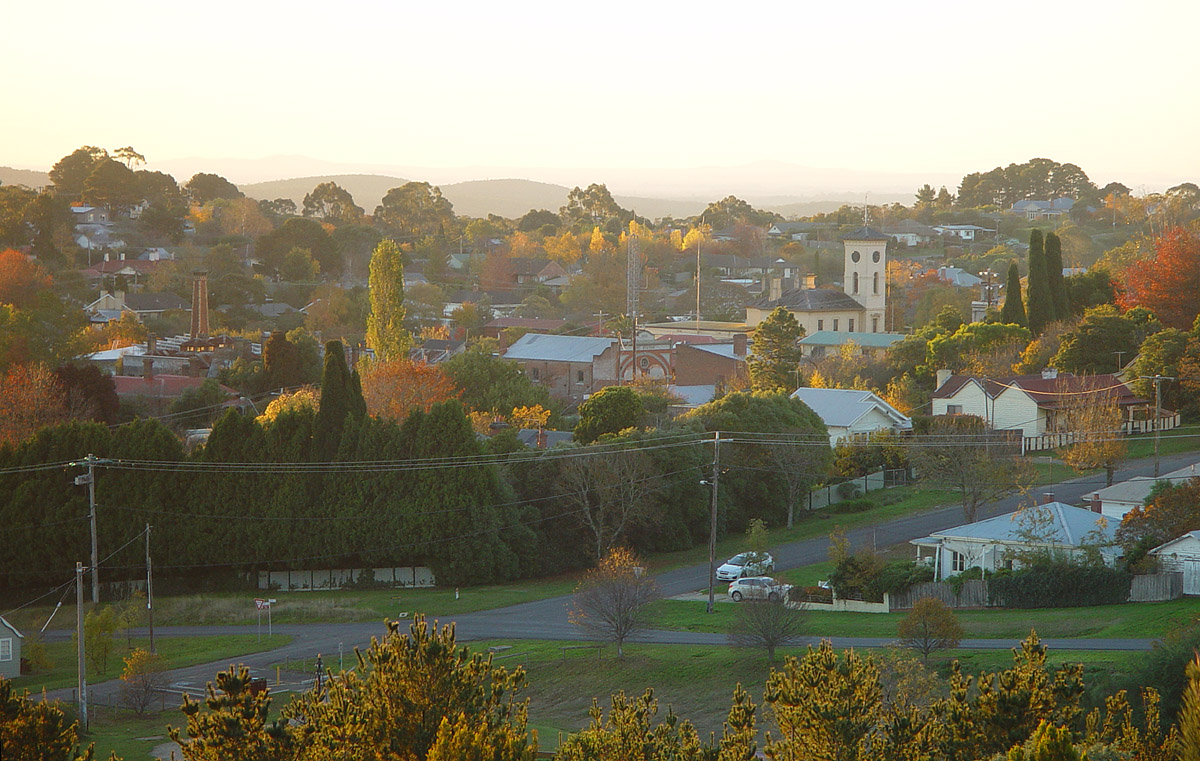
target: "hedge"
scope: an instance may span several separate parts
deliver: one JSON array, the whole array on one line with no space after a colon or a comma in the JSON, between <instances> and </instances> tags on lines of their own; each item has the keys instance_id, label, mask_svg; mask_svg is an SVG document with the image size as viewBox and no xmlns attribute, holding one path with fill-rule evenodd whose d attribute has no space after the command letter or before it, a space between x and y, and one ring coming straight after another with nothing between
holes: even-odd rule
<instances>
[{"instance_id":1,"label":"hedge","mask_svg":"<svg viewBox=\"0 0 1200 761\"><path fill-rule=\"evenodd\" d=\"M1033 566L1010 572L1002 571L988 577L989 603L993 606L1012 608L1040 608L1089 606L1124 603L1128 600L1133 577L1127 572L1103 566L1081 565L1066 563L1051 563Z\"/></svg>"}]
</instances>

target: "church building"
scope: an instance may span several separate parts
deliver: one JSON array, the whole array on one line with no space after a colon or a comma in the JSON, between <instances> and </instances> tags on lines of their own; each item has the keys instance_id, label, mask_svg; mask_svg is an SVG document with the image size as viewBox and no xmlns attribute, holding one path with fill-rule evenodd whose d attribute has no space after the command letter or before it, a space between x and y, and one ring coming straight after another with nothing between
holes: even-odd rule
<instances>
[{"instance_id":1,"label":"church building","mask_svg":"<svg viewBox=\"0 0 1200 761\"><path fill-rule=\"evenodd\" d=\"M845 333L886 333L885 319L887 295L886 272L886 251L888 235L865 225L844 237L844 278L842 291L816 288L811 277L802 287L784 290L779 279L771 279L767 295L747 305L746 325L752 328L763 321L775 308L782 306L794 315L807 336L822 331Z\"/></svg>"}]
</instances>

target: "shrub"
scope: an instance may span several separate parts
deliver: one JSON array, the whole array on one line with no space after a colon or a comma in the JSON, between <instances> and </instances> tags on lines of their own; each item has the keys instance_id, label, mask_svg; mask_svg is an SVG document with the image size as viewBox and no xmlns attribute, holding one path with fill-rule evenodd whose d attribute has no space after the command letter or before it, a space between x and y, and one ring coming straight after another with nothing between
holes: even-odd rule
<instances>
[{"instance_id":1,"label":"shrub","mask_svg":"<svg viewBox=\"0 0 1200 761\"><path fill-rule=\"evenodd\" d=\"M865 512L879 507L878 503L871 499L867 498L861 498L859 499L851 499L836 503L832 507L832 512L839 514L848 514Z\"/></svg>"},{"instance_id":2,"label":"shrub","mask_svg":"<svg viewBox=\"0 0 1200 761\"><path fill-rule=\"evenodd\" d=\"M934 577L933 568L929 565L913 563L908 561L897 561L884 566L878 574L864 586L864 596L871 599L882 600L884 594L895 594L906 591L915 584L932 581Z\"/></svg>"},{"instance_id":3,"label":"shrub","mask_svg":"<svg viewBox=\"0 0 1200 761\"><path fill-rule=\"evenodd\" d=\"M831 604L833 593L831 589L817 586L808 586L802 587L794 586L789 591L789 601L796 603L808 603Z\"/></svg>"},{"instance_id":4,"label":"shrub","mask_svg":"<svg viewBox=\"0 0 1200 761\"><path fill-rule=\"evenodd\" d=\"M1125 603L1128 598L1133 577L1125 571L1101 566L1073 564L1065 561L1038 565L989 577L989 604L1012 608L1075 607Z\"/></svg>"},{"instance_id":5,"label":"shrub","mask_svg":"<svg viewBox=\"0 0 1200 761\"><path fill-rule=\"evenodd\" d=\"M862 490L856 482L852 481L846 481L836 487L836 491L839 496L844 499L856 499L862 495Z\"/></svg>"}]
</instances>

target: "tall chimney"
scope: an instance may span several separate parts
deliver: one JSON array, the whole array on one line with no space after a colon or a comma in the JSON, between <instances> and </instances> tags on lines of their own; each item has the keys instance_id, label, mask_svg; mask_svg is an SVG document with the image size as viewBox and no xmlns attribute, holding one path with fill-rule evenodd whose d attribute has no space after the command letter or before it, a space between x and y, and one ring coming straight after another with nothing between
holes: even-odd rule
<instances>
[{"instance_id":1,"label":"tall chimney","mask_svg":"<svg viewBox=\"0 0 1200 761\"><path fill-rule=\"evenodd\" d=\"M769 278L769 299L772 301L776 301L780 299L782 294L782 278L774 277Z\"/></svg>"},{"instance_id":2,"label":"tall chimney","mask_svg":"<svg viewBox=\"0 0 1200 761\"><path fill-rule=\"evenodd\" d=\"M816 289L816 274L812 273L806 273L803 278L803 287L808 290Z\"/></svg>"},{"instance_id":3,"label":"tall chimney","mask_svg":"<svg viewBox=\"0 0 1200 761\"><path fill-rule=\"evenodd\" d=\"M946 369L938 369L936 372L936 381L935 390L945 384L953 375L953 371Z\"/></svg>"},{"instance_id":4,"label":"tall chimney","mask_svg":"<svg viewBox=\"0 0 1200 761\"><path fill-rule=\"evenodd\" d=\"M143 359L143 376L146 381L152 380L154 376L154 362L152 357L146 356Z\"/></svg>"},{"instance_id":5,"label":"tall chimney","mask_svg":"<svg viewBox=\"0 0 1200 761\"><path fill-rule=\"evenodd\" d=\"M193 283L191 321L190 338L194 340L198 338L207 338L209 333L207 278L207 271L193 271Z\"/></svg>"},{"instance_id":6,"label":"tall chimney","mask_svg":"<svg viewBox=\"0 0 1200 761\"><path fill-rule=\"evenodd\" d=\"M738 333L733 335L733 352L735 357L745 358L747 351L747 336L743 333Z\"/></svg>"},{"instance_id":7,"label":"tall chimney","mask_svg":"<svg viewBox=\"0 0 1200 761\"><path fill-rule=\"evenodd\" d=\"M146 352L148 355L152 355L156 354L157 344L157 336L153 333L149 333L147 339L147 348Z\"/></svg>"}]
</instances>

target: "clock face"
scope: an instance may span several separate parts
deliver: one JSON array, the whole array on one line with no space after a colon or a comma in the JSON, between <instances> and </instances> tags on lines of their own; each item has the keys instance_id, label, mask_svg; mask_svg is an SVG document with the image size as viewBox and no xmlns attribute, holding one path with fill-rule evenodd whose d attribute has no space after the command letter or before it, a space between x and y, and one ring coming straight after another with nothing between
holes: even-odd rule
<instances>
[{"instance_id":1,"label":"clock face","mask_svg":"<svg viewBox=\"0 0 1200 761\"><path fill-rule=\"evenodd\" d=\"M859 263L861 256L858 251L853 251L851 254L851 258L854 263Z\"/></svg>"},{"instance_id":2,"label":"clock face","mask_svg":"<svg viewBox=\"0 0 1200 761\"><path fill-rule=\"evenodd\" d=\"M882 254L878 251L875 251L872 255L872 261L877 264L880 260Z\"/></svg>"}]
</instances>

